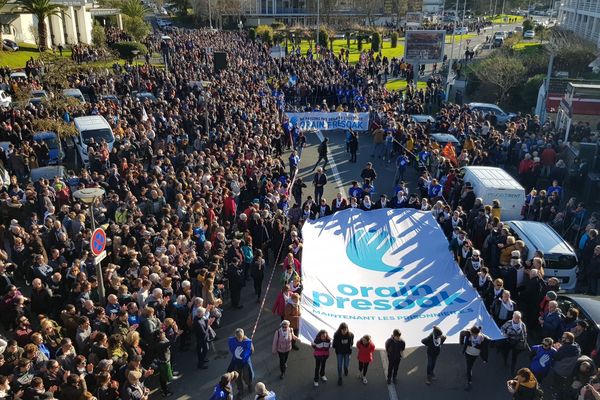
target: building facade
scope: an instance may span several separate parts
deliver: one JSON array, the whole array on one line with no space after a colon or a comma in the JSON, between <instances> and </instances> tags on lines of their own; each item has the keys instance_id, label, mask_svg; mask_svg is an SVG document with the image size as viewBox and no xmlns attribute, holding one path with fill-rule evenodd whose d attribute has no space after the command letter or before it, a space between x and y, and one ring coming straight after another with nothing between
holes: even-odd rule
<instances>
[{"instance_id":1,"label":"building facade","mask_svg":"<svg viewBox=\"0 0 600 400\"><path fill-rule=\"evenodd\" d=\"M581 37L594 43L600 47L600 0L564 0L560 6L558 16L558 22L564 28L572 31Z\"/></svg>"},{"instance_id":2,"label":"building facade","mask_svg":"<svg viewBox=\"0 0 600 400\"><path fill-rule=\"evenodd\" d=\"M63 5L59 14L48 17L45 22L47 27L48 37L47 46L70 45L81 43L92 44L93 11L91 0L60 0L55 3ZM18 5L10 3L0 10L0 25L3 32L3 38L14 40L15 42L36 43L36 32L38 24L37 18L31 14L22 13Z\"/></svg>"}]
</instances>

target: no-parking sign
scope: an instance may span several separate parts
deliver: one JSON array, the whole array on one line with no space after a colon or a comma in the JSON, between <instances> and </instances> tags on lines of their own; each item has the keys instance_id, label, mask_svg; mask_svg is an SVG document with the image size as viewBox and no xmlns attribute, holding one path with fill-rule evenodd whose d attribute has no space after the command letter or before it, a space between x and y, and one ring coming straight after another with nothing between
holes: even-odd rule
<instances>
[{"instance_id":1,"label":"no-parking sign","mask_svg":"<svg viewBox=\"0 0 600 400\"><path fill-rule=\"evenodd\" d=\"M106 245L106 234L103 228L97 228L93 233L90 245L92 254L95 256L99 256L105 249Z\"/></svg>"}]
</instances>

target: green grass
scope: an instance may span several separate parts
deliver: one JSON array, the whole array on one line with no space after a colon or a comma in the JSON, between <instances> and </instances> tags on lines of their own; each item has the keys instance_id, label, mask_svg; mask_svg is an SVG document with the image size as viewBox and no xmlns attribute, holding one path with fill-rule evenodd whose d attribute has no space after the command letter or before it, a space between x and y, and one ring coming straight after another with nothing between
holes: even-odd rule
<instances>
[{"instance_id":1,"label":"green grass","mask_svg":"<svg viewBox=\"0 0 600 400\"><path fill-rule=\"evenodd\" d=\"M513 46L512 48L517 51L534 52L536 52L541 49L542 45L539 41L533 40L522 40Z\"/></svg>"},{"instance_id":2,"label":"green grass","mask_svg":"<svg viewBox=\"0 0 600 400\"><path fill-rule=\"evenodd\" d=\"M19 68L25 68L26 63L30 58L37 59L41 56L36 45L34 44L23 43L19 43L20 48L17 52L3 51L0 52L0 66L7 66L12 69ZM63 50L63 57L71 57L71 50Z\"/></svg>"},{"instance_id":3,"label":"green grass","mask_svg":"<svg viewBox=\"0 0 600 400\"><path fill-rule=\"evenodd\" d=\"M404 38L398 38L397 48L391 48L391 40L384 40L382 48L382 56L387 57L390 59L395 57L400 58L404 57ZM358 49L356 41L353 39L351 40L349 61L352 64L359 62L361 50L360 52ZM339 54L341 49L347 49L347 41L344 39L336 39L333 43L333 48L335 55ZM455 43L478 36L474 33L469 33L464 35L456 35ZM306 53L309 48L309 43L307 40L303 40L300 45L302 55L306 55ZM363 42L362 49L363 51L368 52L371 48L371 44ZM449 44L452 42L452 35L446 35L446 43ZM314 42L312 42L313 47L314 49Z\"/></svg>"},{"instance_id":4,"label":"green grass","mask_svg":"<svg viewBox=\"0 0 600 400\"><path fill-rule=\"evenodd\" d=\"M399 79L386 83L386 89L391 90L405 90L407 86L407 83L405 79ZM418 81L417 84L417 89L426 88L427 84L425 81Z\"/></svg>"},{"instance_id":5,"label":"green grass","mask_svg":"<svg viewBox=\"0 0 600 400\"><path fill-rule=\"evenodd\" d=\"M501 14L496 16L492 21L494 24L507 23L507 21L505 21L505 18L514 19L516 18L516 23L520 23L524 20L524 16L505 14Z\"/></svg>"},{"instance_id":6,"label":"green grass","mask_svg":"<svg viewBox=\"0 0 600 400\"><path fill-rule=\"evenodd\" d=\"M18 69L25 68L25 65L28 60L33 57L35 59L39 58L40 54L36 46L31 44L23 43L19 43L20 49L16 52L0 51L0 66L7 66L12 69ZM111 67L116 63L123 65L127 62L123 59L117 60L103 60L82 64L92 67L113 68ZM72 54L71 50L64 49L63 52L63 57L70 58ZM134 62L134 65L141 65L146 64L144 60L140 59ZM164 67L162 63L157 64L153 63L152 66Z\"/></svg>"}]
</instances>

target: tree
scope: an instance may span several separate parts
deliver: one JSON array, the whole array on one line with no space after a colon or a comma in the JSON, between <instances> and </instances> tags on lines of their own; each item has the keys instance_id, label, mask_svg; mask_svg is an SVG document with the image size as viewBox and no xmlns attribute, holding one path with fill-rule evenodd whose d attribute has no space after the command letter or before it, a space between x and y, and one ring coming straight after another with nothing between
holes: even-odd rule
<instances>
[{"instance_id":1,"label":"tree","mask_svg":"<svg viewBox=\"0 0 600 400\"><path fill-rule=\"evenodd\" d=\"M543 25L539 24L534 28L535 31L535 33L538 37L541 44L544 39L546 29Z\"/></svg>"},{"instance_id":2,"label":"tree","mask_svg":"<svg viewBox=\"0 0 600 400\"><path fill-rule=\"evenodd\" d=\"M256 29L256 33L259 38L261 38L262 41L271 45L273 40L273 29L268 25L259 25Z\"/></svg>"},{"instance_id":3,"label":"tree","mask_svg":"<svg viewBox=\"0 0 600 400\"><path fill-rule=\"evenodd\" d=\"M106 35L104 27L99 23L98 22L94 22L92 29L91 36L92 34L92 42L95 46L100 47L104 47L106 44Z\"/></svg>"},{"instance_id":4,"label":"tree","mask_svg":"<svg viewBox=\"0 0 600 400\"><path fill-rule=\"evenodd\" d=\"M534 30L534 24L532 20L530 19L524 19L522 24L523 30L523 32L531 30Z\"/></svg>"},{"instance_id":5,"label":"tree","mask_svg":"<svg viewBox=\"0 0 600 400\"><path fill-rule=\"evenodd\" d=\"M511 89L515 88L523 82L526 76L526 69L521 60L517 57L501 53L497 53L474 65L471 69L480 80L491 84L497 88L497 93L498 101L502 103Z\"/></svg>"},{"instance_id":6,"label":"tree","mask_svg":"<svg viewBox=\"0 0 600 400\"><path fill-rule=\"evenodd\" d=\"M47 40L48 36L47 27L45 21L47 17L54 16L62 17L60 12L63 6L57 4L53 4L48 0L18 0L17 4L22 7L22 13L31 14L37 18L37 25L39 48L40 51L45 51L47 48Z\"/></svg>"},{"instance_id":7,"label":"tree","mask_svg":"<svg viewBox=\"0 0 600 400\"><path fill-rule=\"evenodd\" d=\"M257 36L256 29L253 27L249 29L249 38L253 41L251 42L255 42Z\"/></svg>"},{"instance_id":8,"label":"tree","mask_svg":"<svg viewBox=\"0 0 600 400\"><path fill-rule=\"evenodd\" d=\"M379 32L374 32L372 36L371 47L371 48L373 52L379 52L381 49L381 34L380 36Z\"/></svg>"},{"instance_id":9,"label":"tree","mask_svg":"<svg viewBox=\"0 0 600 400\"><path fill-rule=\"evenodd\" d=\"M137 41L141 41L147 37L151 31L149 24L142 18L138 17L123 16L123 26L125 31L129 34Z\"/></svg>"},{"instance_id":10,"label":"tree","mask_svg":"<svg viewBox=\"0 0 600 400\"><path fill-rule=\"evenodd\" d=\"M398 33L394 31L394 32L391 33L391 48L395 48L397 47L398 37Z\"/></svg>"},{"instance_id":11,"label":"tree","mask_svg":"<svg viewBox=\"0 0 600 400\"><path fill-rule=\"evenodd\" d=\"M138 18L143 19L147 14L152 11L148 7L138 0L123 0L120 6L120 10L123 15L133 19Z\"/></svg>"},{"instance_id":12,"label":"tree","mask_svg":"<svg viewBox=\"0 0 600 400\"><path fill-rule=\"evenodd\" d=\"M361 1L358 6L360 11L365 15L366 19L368 25L374 25L374 20L375 14L379 13L383 11L383 0L372 0L370 1Z\"/></svg>"},{"instance_id":13,"label":"tree","mask_svg":"<svg viewBox=\"0 0 600 400\"><path fill-rule=\"evenodd\" d=\"M324 48L328 48L329 36L327 30L322 27L319 31L319 40L318 42L319 46L323 47Z\"/></svg>"}]
</instances>

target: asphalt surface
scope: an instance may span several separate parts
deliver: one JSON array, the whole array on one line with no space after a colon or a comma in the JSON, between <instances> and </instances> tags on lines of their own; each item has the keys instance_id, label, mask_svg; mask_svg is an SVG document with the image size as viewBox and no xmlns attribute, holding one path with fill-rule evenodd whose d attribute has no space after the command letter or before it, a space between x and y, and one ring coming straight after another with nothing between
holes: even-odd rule
<instances>
[{"instance_id":1,"label":"asphalt surface","mask_svg":"<svg viewBox=\"0 0 600 400\"><path fill-rule=\"evenodd\" d=\"M368 373L369 382L367 386L357 379L358 365L355 354L352 355L349 374L341 387L337 386L336 360L333 354L328 361L326 371L329 381L314 389L312 380L314 365L311 347L302 344L299 351L292 351L288 361L288 372L283 380L279 380L278 357L270 353L273 334L279 325L279 317L274 316L270 311L279 288L278 281L281 272L278 266L274 273L273 285L269 288L254 337L255 353L252 357L256 375L255 382L262 380L270 390L275 391L279 400L305 400L342 398L346 400L429 399L460 400L478 399L497 400L510 398L505 383L510 377L508 368L504 367L502 359L495 351L491 351L489 363L485 364L478 360L474 370L473 389L469 392L465 392L465 362L458 345L448 345L443 348L435 371L439 379L430 386L425 385L426 356L424 348L408 349L400 366L398 384L388 386L385 381L384 355L378 351ZM250 337L256 322L260 307L256 302L251 282L242 290L243 310L233 310L226 302L222 326L217 331L218 338L209 354L209 370L196 369L195 347L184 353L173 350L174 369L181 373L181 377L170 385L174 393L173 400L208 399L221 374L225 372L230 361L226 341L236 328L242 327ZM366 162L372 161L378 174L375 184L379 193L390 193L393 187L394 169L378 158L371 158L372 142L368 134L360 135L358 163L348 163L349 157L345 150L344 135L341 131L325 132L330 141L330 166L326 170L329 182L325 188L325 197L329 200L334 198L340 182L345 194L350 182L358 177ZM300 175L310 182L312 178L311 171L317 158L317 146L319 139L312 132L308 137L309 145L304 151L299 170ZM410 188L415 190L415 175L412 170L408 178ZM528 360L523 354L517 367L527 366ZM303 199L314 191L310 184L303 195ZM267 272L263 287L266 288L272 267ZM254 395L246 394L242 399L254 399ZM367 333L354 331L355 338ZM402 330L402 326L390 326L390 332L395 328ZM332 176L337 167L338 177Z\"/></svg>"}]
</instances>

